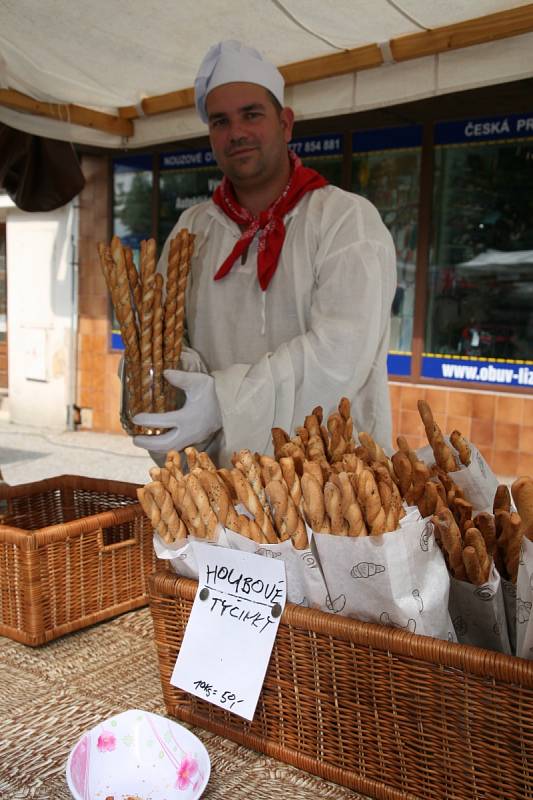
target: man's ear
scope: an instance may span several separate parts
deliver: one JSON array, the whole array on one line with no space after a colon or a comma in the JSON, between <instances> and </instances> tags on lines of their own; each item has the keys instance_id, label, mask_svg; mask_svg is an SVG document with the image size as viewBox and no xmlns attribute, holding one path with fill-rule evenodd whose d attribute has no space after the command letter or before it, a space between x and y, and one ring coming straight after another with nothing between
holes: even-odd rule
<instances>
[{"instance_id":1,"label":"man's ear","mask_svg":"<svg viewBox=\"0 0 533 800\"><path fill-rule=\"evenodd\" d=\"M280 117L281 125L284 131L285 140L288 144L292 137L292 133L294 122L294 118L295 116L293 110L289 107L284 107L280 113Z\"/></svg>"}]
</instances>

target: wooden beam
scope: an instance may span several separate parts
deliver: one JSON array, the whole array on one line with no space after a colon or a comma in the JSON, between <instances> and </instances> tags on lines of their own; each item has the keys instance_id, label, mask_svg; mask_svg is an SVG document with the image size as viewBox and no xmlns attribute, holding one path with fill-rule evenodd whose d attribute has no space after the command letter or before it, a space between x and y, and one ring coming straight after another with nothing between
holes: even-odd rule
<instances>
[{"instance_id":1,"label":"wooden beam","mask_svg":"<svg viewBox=\"0 0 533 800\"><path fill-rule=\"evenodd\" d=\"M133 136L134 128L131 120L72 104L58 104L39 101L17 91L9 89L0 89L0 105L20 111L50 118L98 130L115 135L127 137Z\"/></svg>"},{"instance_id":2,"label":"wooden beam","mask_svg":"<svg viewBox=\"0 0 533 800\"><path fill-rule=\"evenodd\" d=\"M141 102L142 113L147 116L194 107L194 88L188 88L143 99ZM135 119L140 117L139 112L136 106L126 106L119 108L120 118L129 119Z\"/></svg>"},{"instance_id":3,"label":"wooden beam","mask_svg":"<svg viewBox=\"0 0 533 800\"><path fill-rule=\"evenodd\" d=\"M371 44L334 54L292 63L279 68L285 80L287 86L313 81L380 66L384 61L378 44Z\"/></svg>"},{"instance_id":4,"label":"wooden beam","mask_svg":"<svg viewBox=\"0 0 533 800\"><path fill-rule=\"evenodd\" d=\"M515 36L533 31L533 3L519 7L499 12L430 30L395 38L390 41L391 52L395 61L403 61L417 58Z\"/></svg>"}]
</instances>

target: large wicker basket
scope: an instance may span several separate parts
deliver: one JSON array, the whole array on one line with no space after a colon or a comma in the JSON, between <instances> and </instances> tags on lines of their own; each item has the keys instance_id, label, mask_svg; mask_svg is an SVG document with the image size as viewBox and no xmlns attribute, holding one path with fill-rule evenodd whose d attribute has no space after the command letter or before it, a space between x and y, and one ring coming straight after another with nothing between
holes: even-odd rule
<instances>
[{"instance_id":1,"label":"large wicker basket","mask_svg":"<svg viewBox=\"0 0 533 800\"><path fill-rule=\"evenodd\" d=\"M533 663L473 647L463 646L295 606L286 606L254 719L252 724L172 686L169 682L197 587L194 581L159 572L150 578L150 598L165 706L169 715L222 735L254 749L377 799L513 800L533 798Z\"/></svg>"},{"instance_id":2,"label":"large wicker basket","mask_svg":"<svg viewBox=\"0 0 533 800\"><path fill-rule=\"evenodd\" d=\"M59 477L14 487L0 486L0 633L28 645L39 645L65 634L146 604L148 597L147 578L156 565L152 542L152 529L137 500L135 484L64 475Z\"/></svg>"}]
</instances>

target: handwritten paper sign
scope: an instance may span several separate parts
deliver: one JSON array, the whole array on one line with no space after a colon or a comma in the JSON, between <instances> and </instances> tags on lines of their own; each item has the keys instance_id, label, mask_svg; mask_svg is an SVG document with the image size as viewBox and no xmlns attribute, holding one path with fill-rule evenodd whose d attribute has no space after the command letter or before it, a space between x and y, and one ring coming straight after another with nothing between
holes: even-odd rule
<instances>
[{"instance_id":1,"label":"handwritten paper sign","mask_svg":"<svg viewBox=\"0 0 533 800\"><path fill-rule=\"evenodd\" d=\"M282 560L264 558L258 555L192 542L199 573L198 589L171 679L171 684L249 720L253 719L286 598L285 566Z\"/></svg>"}]
</instances>

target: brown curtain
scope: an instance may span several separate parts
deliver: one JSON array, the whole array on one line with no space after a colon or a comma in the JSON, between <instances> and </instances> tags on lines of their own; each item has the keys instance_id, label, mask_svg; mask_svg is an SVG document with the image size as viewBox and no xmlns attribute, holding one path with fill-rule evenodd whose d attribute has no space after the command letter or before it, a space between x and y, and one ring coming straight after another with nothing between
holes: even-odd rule
<instances>
[{"instance_id":1,"label":"brown curtain","mask_svg":"<svg viewBox=\"0 0 533 800\"><path fill-rule=\"evenodd\" d=\"M77 155L71 143L36 136L8 127L0 122L0 187L4 188L18 208L30 212L49 211L64 205L73 199L82 189L85 183Z\"/></svg>"}]
</instances>

